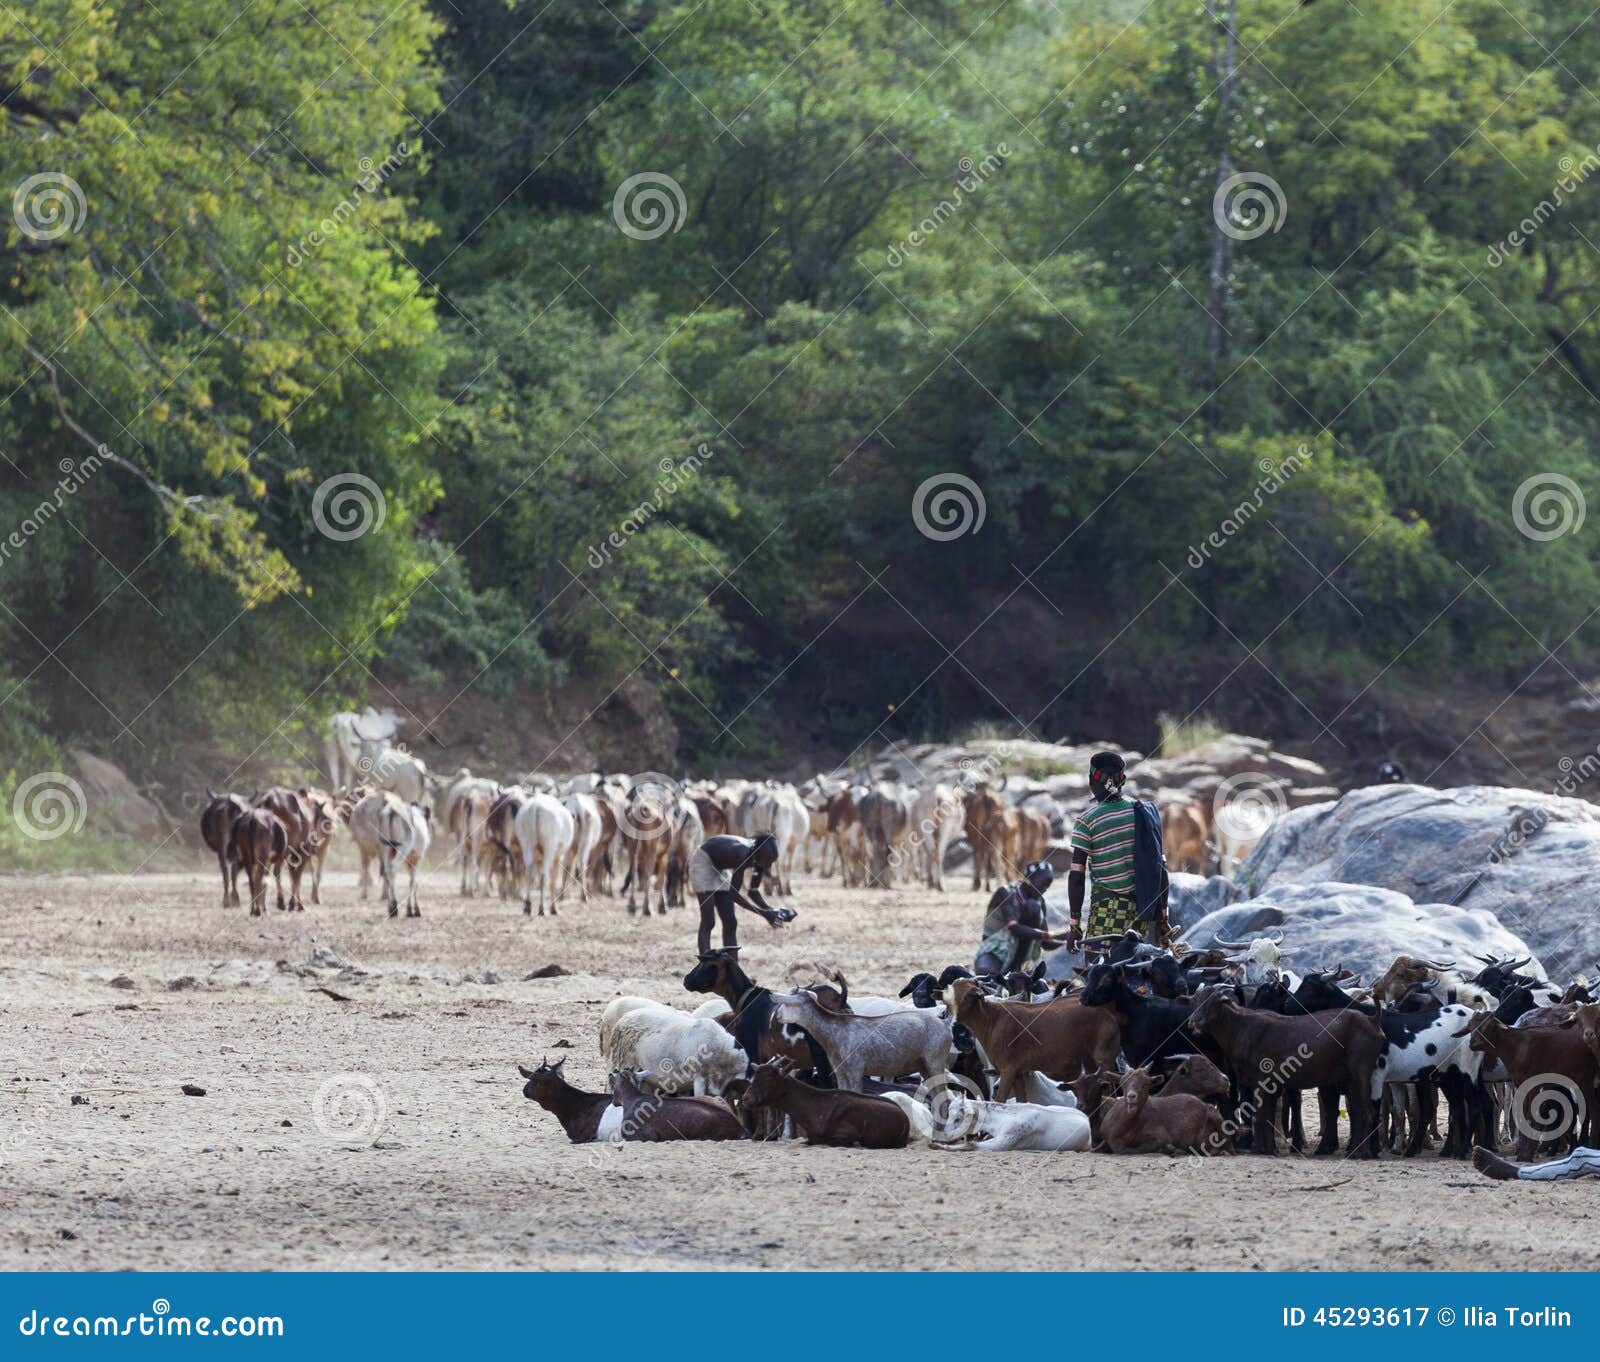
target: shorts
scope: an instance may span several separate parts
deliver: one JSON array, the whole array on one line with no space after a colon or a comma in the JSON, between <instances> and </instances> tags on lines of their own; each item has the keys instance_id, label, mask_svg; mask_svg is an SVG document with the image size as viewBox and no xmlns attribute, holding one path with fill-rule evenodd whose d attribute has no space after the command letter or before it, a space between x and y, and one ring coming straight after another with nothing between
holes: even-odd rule
<instances>
[{"instance_id":1,"label":"shorts","mask_svg":"<svg viewBox=\"0 0 1600 1362\"><path fill-rule=\"evenodd\" d=\"M688 882L692 891L698 895L732 890L733 871L722 870L715 866L709 855L703 848L699 848L690 857L687 869Z\"/></svg>"}]
</instances>

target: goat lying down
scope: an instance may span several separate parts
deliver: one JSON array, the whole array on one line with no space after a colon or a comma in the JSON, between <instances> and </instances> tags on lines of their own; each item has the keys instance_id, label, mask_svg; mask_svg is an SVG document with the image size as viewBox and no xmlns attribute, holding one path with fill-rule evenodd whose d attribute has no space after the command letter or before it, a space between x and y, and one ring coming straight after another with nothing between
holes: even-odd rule
<instances>
[{"instance_id":1,"label":"goat lying down","mask_svg":"<svg viewBox=\"0 0 1600 1362\"><path fill-rule=\"evenodd\" d=\"M951 1149L976 1149L994 1152L1013 1151L1088 1151L1091 1142L1090 1121L1074 1107L1041 1105L1023 1102L993 1103L951 1094L941 1103L940 1121L929 1106L902 1093L887 1092L881 1095L905 1111L913 1140Z\"/></svg>"}]
</instances>

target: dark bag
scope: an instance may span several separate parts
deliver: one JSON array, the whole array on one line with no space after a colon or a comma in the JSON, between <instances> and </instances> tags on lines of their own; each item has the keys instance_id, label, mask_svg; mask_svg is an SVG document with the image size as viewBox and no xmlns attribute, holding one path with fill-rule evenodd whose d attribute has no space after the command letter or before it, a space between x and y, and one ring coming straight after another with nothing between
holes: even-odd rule
<instances>
[{"instance_id":1,"label":"dark bag","mask_svg":"<svg viewBox=\"0 0 1600 1362\"><path fill-rule=\"evenodd\" d=\"M1142 923L1159 919L1168 883L1165 863L1162 825L1158 811L1151 801L1139 800L1134 803L1135 819L1134 843L1133 847L1137 917Z\"/></svg>"}]
</instances>

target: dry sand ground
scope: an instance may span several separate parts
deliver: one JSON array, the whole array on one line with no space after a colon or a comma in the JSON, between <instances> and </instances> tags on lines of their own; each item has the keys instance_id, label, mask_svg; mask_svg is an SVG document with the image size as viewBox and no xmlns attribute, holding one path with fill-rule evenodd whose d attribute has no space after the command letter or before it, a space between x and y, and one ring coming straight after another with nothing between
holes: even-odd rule
<instances>
[{"instance_id":1,"label":"dry sand ground","mask_svg":"<svg viewBox=\"0 0 1600 1362\"><path fill-rule=\"evenodd\" d=\"M567 1054L569 1077L592 1089L602 1078L595 1041L600 1008L620 991L687 1003L678 979L693 957L690 915L631 920L617 901L569 904L558 919L526 919L513 904L455 897L453 874L439 869L425 879L421 921L389 921L375 901L358 902L353 874L330 874L322 906L298 915L220 909L215 872L123 878L0 878L0 1267L77 1269L322 1268L1176 1268L1595 1268L1600 1255L1595 1184L1497 1185L1435 1157L1370 1164L1296 1157L1201 1160L1093 1155L812 1149L796 1144L569 1146L553 1118L523 1099L514 1064ZM980 914L971 892L844 892L834 883L801 881L798 922L779 934L748 918L746 962L756 979L781 983L791 964L817 958L841 963L859 990L895 991L914 970L969 957ZM574 972L569 977L523 981L550 962Z\"/></svg>"}]
</instances>

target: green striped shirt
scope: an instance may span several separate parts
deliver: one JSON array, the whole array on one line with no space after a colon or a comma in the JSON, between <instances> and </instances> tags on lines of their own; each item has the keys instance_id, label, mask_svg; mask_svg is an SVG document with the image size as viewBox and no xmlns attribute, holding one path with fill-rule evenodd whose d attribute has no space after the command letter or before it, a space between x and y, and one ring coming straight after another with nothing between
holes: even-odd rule
<instances>
[{"instance_id":1,"label":"green striped shirt","mask_svg":"<svg viewBox=\"0 0 1600 1362\"><path fill-rule=\"evenodd\" d=\"M1135 827L1135 806L1129 799L1120 796L1095 805L1079 817L1075 825L1072 840L1073 849L1086 853L1090 873L1095 890L1130 896L1135 890L1134 849Z\"/></svg>"}]
</instances>

